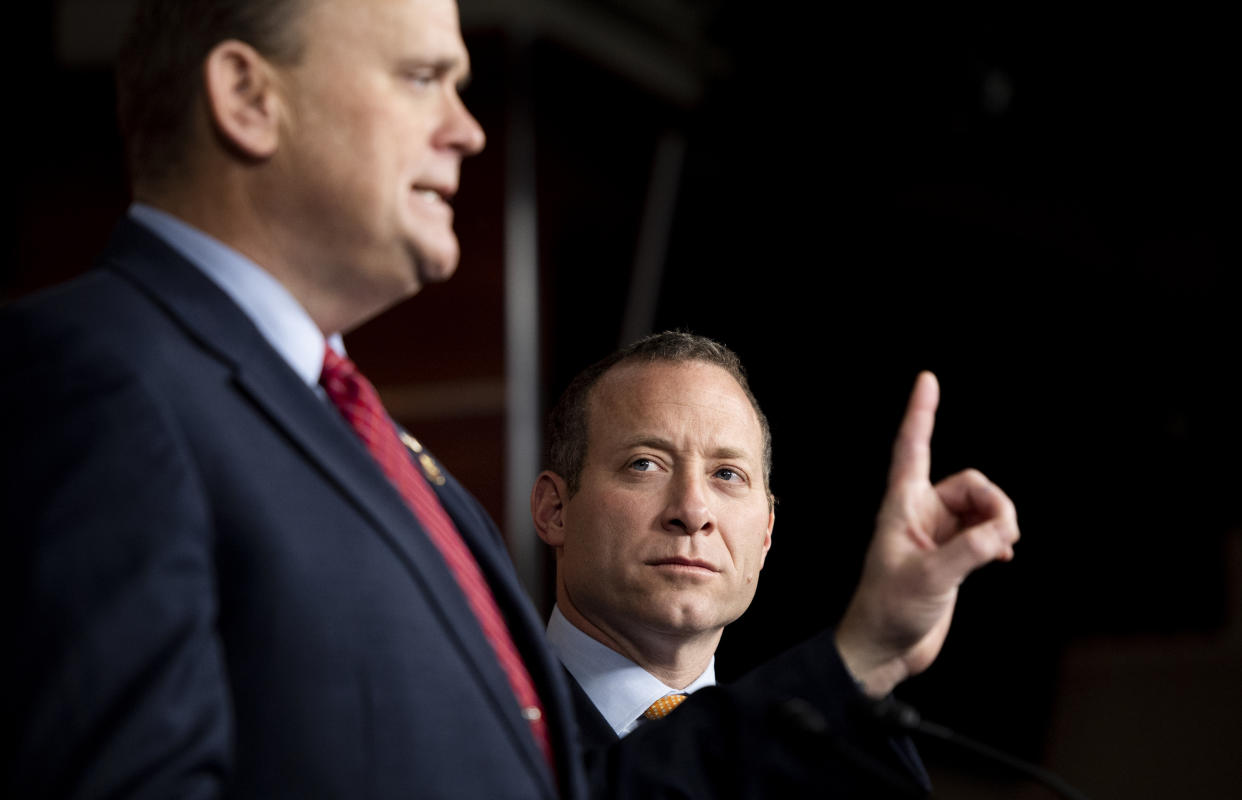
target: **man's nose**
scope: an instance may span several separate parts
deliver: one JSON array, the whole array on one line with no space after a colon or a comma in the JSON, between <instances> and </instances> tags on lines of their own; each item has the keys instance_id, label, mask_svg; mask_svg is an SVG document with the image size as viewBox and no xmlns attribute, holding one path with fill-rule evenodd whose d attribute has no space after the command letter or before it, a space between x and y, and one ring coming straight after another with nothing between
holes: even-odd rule
<instances>
[{"instance_id":1,"label":"man's nose","mask_svg":"<svg viewBox=\"0 0 1242 800\"><path fill-rule=\"evenodd\" d=\"M688 475L678 477L670 482L668 501L663 513L662 524L666 531L685 534L710 533L715 529L714 517L705 480L699 476Z\"/></svg>"},{"instance_id":2,"label":"man's nose","mask_svg":"<svg viewBox=\"0 0 1242 800\"><path fill-rule=\"evenodd\" d=\"M443 145L454 148L464 156L476 155L485 147L486 137L481 126L465 105L461 97L451 92L445 124L440 133Z\"/></svg>"}]
</instances>

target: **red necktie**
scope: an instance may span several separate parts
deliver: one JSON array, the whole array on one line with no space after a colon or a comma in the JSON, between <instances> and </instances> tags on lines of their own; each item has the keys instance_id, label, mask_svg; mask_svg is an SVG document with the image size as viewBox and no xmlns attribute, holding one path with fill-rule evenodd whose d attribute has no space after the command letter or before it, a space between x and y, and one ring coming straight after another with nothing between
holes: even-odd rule
<instances>
[{"instance_id":1,"label":"red necktie","mask_svg":"<svg viewBox=\"0 0 1242 800\"><path fill-rule=\"evenodd\" d=\"M491 645L538 743L549 763L554 764L543 708L530 676L513 641L493 595L476 561L428 483L415 467L406 448L401 442L372 385L349 359L327 347L320 381L329 397L362 440L389 479L396 487L449 566Z\"/></svg>"}]
</instances>

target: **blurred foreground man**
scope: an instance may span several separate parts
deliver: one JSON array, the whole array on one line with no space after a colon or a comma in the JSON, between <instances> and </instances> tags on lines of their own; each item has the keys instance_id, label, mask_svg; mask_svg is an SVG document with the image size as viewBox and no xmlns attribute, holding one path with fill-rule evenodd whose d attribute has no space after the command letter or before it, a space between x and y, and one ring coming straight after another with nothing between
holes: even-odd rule
<instances>
[{"instance_id":1,"label":"blurred foreground man","mask_svg":"<svg viewBox=\"0 0 1242 800\"><path fill-rule=\"evenodd\" d=\"M1 787L11 797L381 797L549 798L600 795L659 797L670 784L661 767L675 751L684 772L714 776L739 768L712 743L677 724L583 760L564 673L544 645L542 626L521 591L498 533L476 502L411 437L393 428L368 383L345 356L339 335L455 270L459 258L450 205L462 159L484 147L484 135L457 95L470 70L453 0L139 0L136 25L118 63L119 110L136 200L92 272L79 280L3 311L0 350L6 368L3 407L4 631L15 646L4 694L6 746ZM736 709L712 723L718 731L750 723L751 709Z\"/></svg>"},{"instance_id":2,"label":"blurred foreground man","mask_svg":"<svg viewBox=\"0 0 1242 800\"><path fill-rule=\"evenodd\" d=\"M556 550L556 605L548 626L549 641L569 672L584 742L602 748L678 707L677 721L682 723L697 703L680 704L691 692L715 685L714 657L723 629L749 607L773 537L774 505L769 486L771 443L768 425L735 354L711 339L680 332L653 335L593 365L572 381L550 416L545 470L532 491L532 515L541 538ZM971 570L993 559L1009 559L1018 533L1012 503L978 472L968 471L931 486L928 481L931 432L939 392L932 375L920 375L894 449L890 481L861 586L837 633L835 650L826 634L799 649L811 652L805 667L821 669L831 702L814 710L833 737L854 749L836 753L842 774L824 788L855 783L860 769L925 787L926 776L908 743L888 740L868 722L864 695L883 697L902 679L929 666L947 634L957 585ZM741 732L789 740L799 726L792 717L786 729ZM788 712L806 711L795 688L784 689ZM740 759L766 744L758 738L738 750ZM717 703L711 689L697 698ZM761 682L755 687L762 695L772 689Z\"/></svg>"}]
</instances>

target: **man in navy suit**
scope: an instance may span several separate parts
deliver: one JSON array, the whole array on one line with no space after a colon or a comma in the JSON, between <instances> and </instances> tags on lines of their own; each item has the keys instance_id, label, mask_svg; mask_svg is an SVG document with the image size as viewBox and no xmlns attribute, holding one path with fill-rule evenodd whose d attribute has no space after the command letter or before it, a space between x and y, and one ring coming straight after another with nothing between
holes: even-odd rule
<instances>
[{"instance_id":1,"label":"man in navy suit","mask_svg":"<svg viewBox=\"0 0 1242 800\"><path fill-rule=\"evenodd\" d=\"M584 740L604 747L667 713L668 703L715 684L714 657L723 629L750 606L771 542L776 510L770 489L771 437L768 425L737 356L723 344L686 332L667 332L647 337L587 368L570 383L549 417L545 469L532 489L532 513L537 532L556 551L556 605L548 625L549 641L570 674ZM884 697L903 678L928 666L943 642L953 602L928 600L993 558L1010 559L1015 528L1012 506L1001 490L974 470L951 476L928 492L929 443L938 390L933 376L920 375L894 453L893 470L862 591L838 630L837 651L823 655L824 674L837 673L843 700ZM910 590L936 619L919 638L919 656L907 653L889 662L870 662L855 637L877 608L866 594L878 582L889 601ZM891 755L890 773L925 780L917 759L903 742L891 751L876 740L870 750ZM932 567L925 576L908 575L904 591L891 586L894 567ZM962 531L943 529L946 507L967 519Z\"/></svg>"},{"instance_id":2,"label":"man in navy suit","mask_svg":"<svg viewBox=\"0 0 1242 800\"><path fill-rule=\"evenodd\" d=\"M340 334L455 270L458 254L450 205L462 159L483 147L484 135L457 95L470 69L453 0L140 0L135 28L119 62L119 108L136 200L94 270L80 280L6 310L0 327L3 385L4 629L15 649L4 691L6 735L3 794L18 797L519 797L775 795L782 787L863 786L872 778L848 764L834 775L787 747L772 702L796 694L835 724L836 694L819 676L830 640L797 651L727 689L688 704L674 724L654 725L610 749L582 756L564 673L544 645L542 627L517 583L498 533L475 501L431 458L383 460L369 449L398 435L386 421L363 431L336 384L344 358ZM411 480L431 501L411 500Z\"/></svg>"},{"instance_id":3,"label":"man in navy suit","mask_svg":"<svg viewBox=\"0 0 1242 800\"><path fill-rule=\"evenodd\" d=\"M6 749L7 796L548 796L581 791L582 775L565 726L530 717L566 718L564 690L496 531L474 500L432 461L426 479L502 615L499 627L520 654L516 666L501 661L445 555L319 384L327 347L341 355L340 335L428 284L449 278L459 261L451 208L462 159L484 147L484 134L457 94L470 69L453 0L143 2L118 67L119 109L136 200L95 270L82 280L9 310L4 324L6 584L17 656L5 699L15 747ZM519 703L510 670L523 671L536 702Z\"/></svg>"}]
</instances>

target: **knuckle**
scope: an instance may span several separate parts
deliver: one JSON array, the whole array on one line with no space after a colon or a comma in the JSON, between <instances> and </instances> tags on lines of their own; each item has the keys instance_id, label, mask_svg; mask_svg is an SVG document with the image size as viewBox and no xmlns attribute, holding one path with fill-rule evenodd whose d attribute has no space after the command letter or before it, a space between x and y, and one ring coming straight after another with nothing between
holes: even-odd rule
<instances>
[{"instance_id":1,"label":"knuckle","mask_svg":"<svg viewBox=\"0 0 1242 800\"><path fill-rule=\"evenodd\" d=\"M996 537L991 534L990 526L978 526L965 532L967 546L972 554L980 561L988 559L996 552L998 544Z\"/></svg>"},{"instance_id":2,"label":"knuckle","mask_svg":"<svg viewBox=\"0 0 1242 800\"><path fill-rule=\"evenodd\" d=\"M962 478L972 484L977 484L987 486L991 486L991 482L987 478L981 471L976 468L968 468L958 473Z\"/></svg>"}]
</instances>

